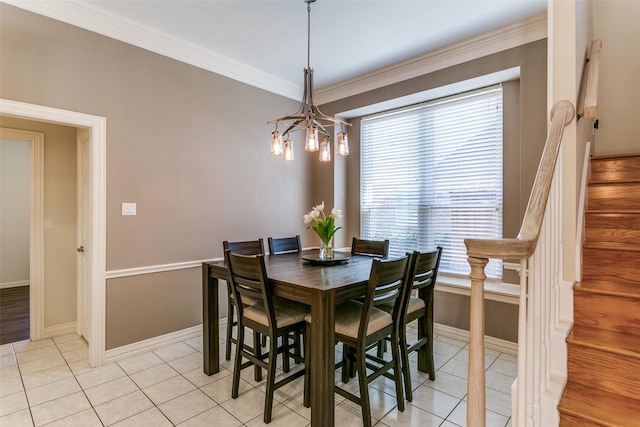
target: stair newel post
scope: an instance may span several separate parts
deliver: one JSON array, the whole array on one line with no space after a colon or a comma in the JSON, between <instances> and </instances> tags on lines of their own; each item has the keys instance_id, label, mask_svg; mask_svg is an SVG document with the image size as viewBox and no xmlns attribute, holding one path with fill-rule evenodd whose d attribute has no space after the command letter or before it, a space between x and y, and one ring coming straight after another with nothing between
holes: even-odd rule
<instances>
[{"instance_id":1,"label":"stair newel post","mask_svg":"<svg viewBox=\"0 0 640 427\"><path fill-rule=\"evenodd\" d=\"M467 426L485 427L486 421L485 371L484 341L485 327L484 296L484 284L486 277L484 270L488 262L487 258L468 257L468 261L471 267L471 272L469 276L471 280L470 313L470 324L468 382L467 417Z\"/></svg>"}]
</instances>

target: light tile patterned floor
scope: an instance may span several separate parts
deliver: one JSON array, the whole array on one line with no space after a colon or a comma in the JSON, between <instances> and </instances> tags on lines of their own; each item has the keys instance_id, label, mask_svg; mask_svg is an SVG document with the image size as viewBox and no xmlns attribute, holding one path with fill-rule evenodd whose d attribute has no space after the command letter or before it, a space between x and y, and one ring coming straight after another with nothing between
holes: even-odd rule
<instances>
[{"instance_id":1,"label":"light tile patterned floor","mask_svg":"<svg viewBox=\"0 0 640 427\"><path fill-rule=\"evenodd\" d=\"M208 426L227 427L263 425L264 383L255 383L251 368L243 371L239 396L236 400L230 398L232 362L226 362L221 351L222 368L219 374L207 377L202 371L202 341L200 337L168 346L133 357L93 369L88 366L86 342L75 334L34 342L25 341L0 346L0 427L44 426ZM426 375L417 371L415 353L412 358L412 378L415 397L403 413L396 410L393 383L382 376L371 384L372 416L376 426L432 426L453 427L466 425L467 343L437 335L435 340L436 381L430 381ZM487 427L510 427L510 387L516 376L517 365L515 356L486 350ZM276 391L271 426L301 427L310 426L310 411L302 405L303 381L299 379ZM362 426L359 407L336 395L336 426ZM350 381L349 386L357 388L357 381Z\"/></svg>"}]
</instances>

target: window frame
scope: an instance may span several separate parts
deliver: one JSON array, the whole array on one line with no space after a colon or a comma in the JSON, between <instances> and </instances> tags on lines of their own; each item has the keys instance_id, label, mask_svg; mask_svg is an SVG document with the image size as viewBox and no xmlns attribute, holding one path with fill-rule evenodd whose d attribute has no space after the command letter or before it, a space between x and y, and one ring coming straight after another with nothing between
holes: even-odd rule
<instances>
[{"instance_id":1,"label":"window frame","mask_svg":"<svg viewBox=\"0 0 640 427\"><path fill-rule=\"evenodd\" d=\"M389 126L395 117L432 114L439 109L445 109L457 104L464 106L467 101L472 104L485 98L499 98L487 102L494 102L498 107L495 114L491 111L486 114L493 115L490 120L499 120L499 126L494 123L492 129L493 133L492 138L499 151L490 154L492 164L499 163L493 174L494 184L489 186L496 192L495 205L487 207L500 213L498 219L494 218L490 235L477 235L463 231L463 237L501 238L503 234L504 194L503 182L504 172L503 158L504 146L503 136L504 128L502 111L504 107L504 98L502 84L498 84L460 93L437 99L366 116L361 117L360 140L361 144L360 163L360 237L378 240L388 237L392 244L391 256L400 255L405 251L412 250L426 250L439 244L438 240L427 235L427 243L423 240L416 243L415 248L410 245L399 246L398 242L392 235L383 233L375 234L368 229L367 215L372 211L369 206L372 202L367 198L367 190L363 188L374 178L367 178L367 167L364 163L369 155L366 144L370 137L367 133L371 122L389 120ZM469 266L466 260L466 250L460 236L456 236L456 251L449 245L449 251L454 253L456 266L452 266L453 258L447 264L447 243L441 245L445 247L441 269L444 274L461 275L467 275ZM491 260L487 268L488 277L501 280L503 268L502 260ZM421 144L417 149L416 156L430 156L423 151L433 150L446 151L449 146L433 148L433 143L425 148ZM418 205L417 211L428 211L436 207L436 203L429 205L421 201ZM418 225L412 224L421 234L428 220L417 220ZM387 155L383 162L392 164L391 154ZM402 147L398 146L394 149L388 150L390 154L400 151ZM462 139L461 147L472 142ZM425 214L418 212L419 217L428 218L429 214ZM404 128L401 126L393 128L400 133ZM471 110L464 113L473 115L476 110ZM462 209L465 213L474 209L470 206L466 211ZM480 151L486 147L478 145ZM422 160L417 164L424 164L426 160ZM409 134L404 137L411 138L413 134ZM438 154L431 154L433 159ZM483 143L484 139L475 143Z\"/></svg>"}]
</instances>

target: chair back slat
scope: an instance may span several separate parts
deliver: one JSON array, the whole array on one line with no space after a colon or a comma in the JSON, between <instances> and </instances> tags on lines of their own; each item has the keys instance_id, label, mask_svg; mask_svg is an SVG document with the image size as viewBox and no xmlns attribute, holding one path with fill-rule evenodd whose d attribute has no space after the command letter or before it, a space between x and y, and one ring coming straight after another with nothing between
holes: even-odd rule
<instances>
[{"instance_id":1,"label":"chair back slat","mask_svg":"<svg viewBox=\"0 0 640 427\"><path fill-rule=\"evenodd\" d=\"M359 255L376 256L385 258L388 257L389 251L389 240L378 241L370 240L364 240L353 237L352 243L351 254L354 255Z\"/></svg>"},{"instance_id":2,"label":"chair back slat","mask_svg":"<svg viewBox=\"0 0 640 427\"><path fill-rule=\"evenodd\" d=\"M302 252L301 239L300 234L292 237L278 238L268 237L268 242L269 252L271 255L278 254L294 252Z\"/></svg>"},{"instance_id":3,"label":"chair back slat","mask_svg":"<svg viewBox=\"0 0 640 427\"><path fill-rule=\"evenodd\" d=\"M263 238L258 238L260 239L249 241L237 241L233 242L227 241L223 241L223 250L230 250L232 253L246 255L253 255L264 254L264 249Z\"/></svg>"}]
</instances>

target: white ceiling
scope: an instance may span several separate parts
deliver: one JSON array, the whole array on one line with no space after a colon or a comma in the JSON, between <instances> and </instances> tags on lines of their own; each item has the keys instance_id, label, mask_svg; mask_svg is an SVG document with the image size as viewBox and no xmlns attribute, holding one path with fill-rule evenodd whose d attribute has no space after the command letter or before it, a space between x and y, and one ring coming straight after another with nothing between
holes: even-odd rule
<instances>
[{"instance_id":1,"label":"white ceiling","mask_svg":"<svg viewBox=\"0 0 640 427\"><path fill-rule=\"evenodd\" d=\"M302 92L303 69L307 66L307 6L304 0L82 0L71 2L54 0L44 1L6 0L11 4L67 22L194 64L284 95L299 99ZM311 4L311 43L310 64L314 71L314 84L316 92L338 86L368 74L442 50L448 47L546 14L547 0L318 0Z\"/></svg>"}]
</instances>

